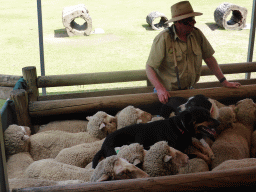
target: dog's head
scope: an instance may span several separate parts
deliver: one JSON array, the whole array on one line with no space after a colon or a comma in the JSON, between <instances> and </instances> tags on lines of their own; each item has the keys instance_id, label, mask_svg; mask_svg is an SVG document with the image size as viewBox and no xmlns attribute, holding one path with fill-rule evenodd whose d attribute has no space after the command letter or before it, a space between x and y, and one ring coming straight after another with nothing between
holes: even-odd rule
<instances>
[{"instance_id":1,"label":"dog's head","mask_svg":"<svg viewBox=\"0 0 256 192\"><path fill-rule=\"evenodd\" d=\"M195 107L202 107L208 110L213 118L217 119L218 115L219 115L218 110L218 109L215 103L212 99L208 98L205 96L201 94L200 94L193 96L188 99L187 102L182 105L179 106L178 109L180 112L185 110L188 109Z\"/></svg>"},{"instance_id":2,"label":"dog's head","mask_svg":"<svg viewBox=\"0 0 256 192\"><path fill-rule=\"evenodd\" d=\"M185 126L192 135L200 137L205 134L209 136L209 137L213 137L216 134L215 129L215 128L219 126L219 121L211 117L209 110L206 109L202 107L191 107L180 113L180 116Z\"/></svg>"}]
</instances>

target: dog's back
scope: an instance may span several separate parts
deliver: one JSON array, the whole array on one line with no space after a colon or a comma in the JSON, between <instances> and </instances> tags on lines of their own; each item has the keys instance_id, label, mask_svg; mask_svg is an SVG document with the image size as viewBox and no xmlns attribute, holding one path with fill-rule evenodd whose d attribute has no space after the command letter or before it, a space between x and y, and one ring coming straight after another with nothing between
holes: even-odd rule
<instances>
[{"instance_id":1,"label":"dog's back","mask_svg":"<svg viewBox=\"0 0 256 192\"><path fill-rule=\"evenodd\" d=\"M152 122L144 124L137 124L128 126L118 130L108 135L103 143L101 150L94 156L93 163L93 168L96 167L101 157L106 157L117 154L114 149L116 147L120 147L124 145L128 145L132 143L138 143L143 145L144 149L148 149L154 144L159 141L167 141L170 146L178 150L183 151L191 142L191 136L178 128L177 125L180 124L179 117L176 116L169 119ZM178 138L182 137L182 139Z\"/></svg>"}]
</instances>

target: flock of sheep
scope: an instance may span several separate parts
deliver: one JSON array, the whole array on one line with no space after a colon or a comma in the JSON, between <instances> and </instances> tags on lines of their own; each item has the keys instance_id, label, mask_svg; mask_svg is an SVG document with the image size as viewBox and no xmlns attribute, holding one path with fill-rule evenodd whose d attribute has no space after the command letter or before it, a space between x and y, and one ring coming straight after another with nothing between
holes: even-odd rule
<instances>
[{"instance_id":1,"label":"flock of sheep","mask_svg":"<svg viewBox=\"0 0 256 192\"><path fill-rule=\"evenodd\" d=\"M61 185L112 180L140 178L211 171L215 171L229 169L256 166L256 131L254 131L254 123L256 119L256 105L252 99L247 98L238 102L234 105L226 106L214 100L219 110L219 116L216 118L221 122L220 126L216 128L217 134L215 141L209 139L208 143L214 153L214 159L206 162L201 158L190 159L187 165L182 164L187 155L169 146L166 141L159 142L150 147L148 151L144 150L142 145L136 143L129 145L116 148L117 155L109 157L101 161L94 170L91 163L94 156L100 149L105 137L110 133L129 125L139 123L145 123L162 119L162 117L154 117L148 113L132 106L128 106L114 116L108 115L107 113L100 111L93 115L86 118L88 120L69 120L52 122L41 126L39 131L35 134L31 135L30 128L16 125L11 125L4 131L4 137L7 160L7 170L10 188L36 187L40 186ZM187 149L188 154L197 149L192 146Z\"/></svg>"}]
</instances>

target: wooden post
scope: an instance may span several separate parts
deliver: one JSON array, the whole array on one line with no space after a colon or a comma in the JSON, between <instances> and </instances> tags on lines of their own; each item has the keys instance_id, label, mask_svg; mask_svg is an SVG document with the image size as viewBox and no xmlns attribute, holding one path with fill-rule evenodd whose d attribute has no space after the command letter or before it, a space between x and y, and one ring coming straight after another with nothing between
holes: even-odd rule
<instances>
[{"instance_id":1,"label":"wooden post","mask_svg":"<svg viewBox=\"0 0 256 192\"><path fill-rule=\"evenodd\" d=\"M9 191L8 178L7 173L6 158L5 154L4 139L3 132L4 134L3 128L2 130L1 114L0 115L0 191L3 192L7 192Z\"/></svg>"},{"instance_id":2,"label":"wooden post","mask_svg":"<svg viewBox=\"0 0 256 192\"><path fill-rule=\"evenodd\" d=\"M18 124L22 126L27 126L31 128L31 119L29 115L28 108L28 93L23 89L19 89L11 91L10 95L10 99L14 101L16 115L17 115Z\"/></svg>"},{"instance_id":3,"label":"wooden post","mask_svg":"<svg viewBox=\"0 0 256 192\"><path fill-rule=\"evenodd\" d=\"M37 76L36 67L32 66L28 67L26 67L22 68L23 77L26 81L27 84L29 88L29 98L28 96L29 101L37 101L38 99L39 94L37 84Z\"/></svg>"}]
</instances>

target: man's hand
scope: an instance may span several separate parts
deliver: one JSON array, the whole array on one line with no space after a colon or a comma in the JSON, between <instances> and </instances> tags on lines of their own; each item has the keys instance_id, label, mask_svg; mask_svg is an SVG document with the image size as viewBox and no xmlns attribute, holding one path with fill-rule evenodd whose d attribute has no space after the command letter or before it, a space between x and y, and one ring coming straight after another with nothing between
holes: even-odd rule
<instances>
[{"instance_id":1,"label":"man's hand","mask_svg":"<svg viewBox=\"0 0 256 192\"><path fill-rule=\"evenodd\" d=\"M159 89L158 91L157 89L157 94L160 102L164 104L166 104L168 101L169 97L171 97L169 92L167 91L165 90L167 89Z\"/></svg>"},{"instance_id":2,"label":"man's hand","mask_svg":"<svg viewBox=\"0 0 256 192\"><path fill-rule=\"evenodd\" d=\"M242 85L238 82L230 82L226 80L225 81L221 83L224 87L233 88L237 88L241 86Z\"/></svg>"}]
</instances>

